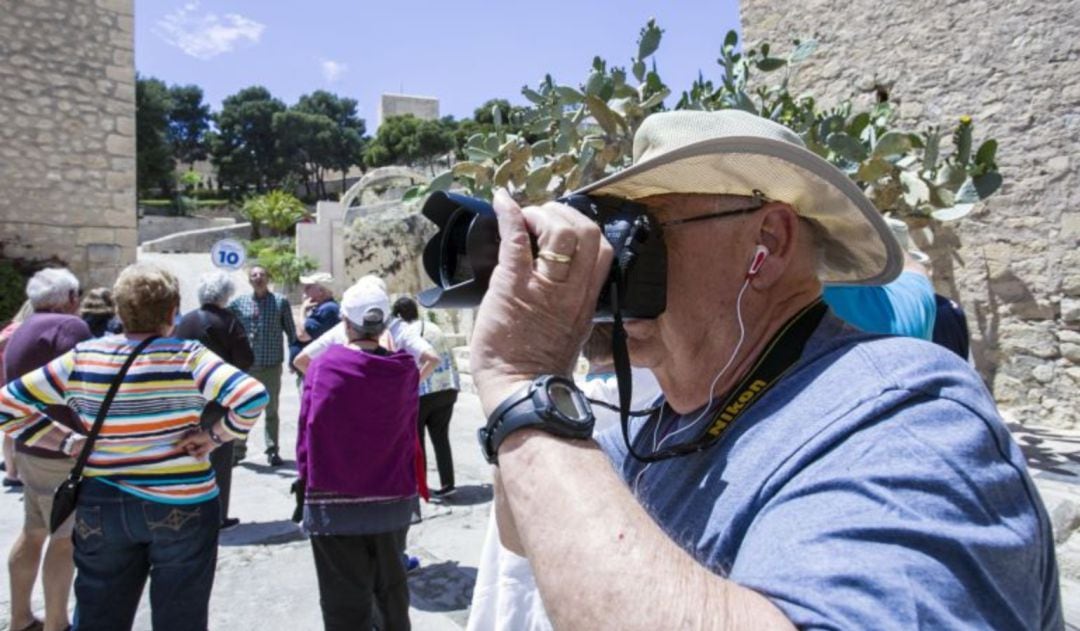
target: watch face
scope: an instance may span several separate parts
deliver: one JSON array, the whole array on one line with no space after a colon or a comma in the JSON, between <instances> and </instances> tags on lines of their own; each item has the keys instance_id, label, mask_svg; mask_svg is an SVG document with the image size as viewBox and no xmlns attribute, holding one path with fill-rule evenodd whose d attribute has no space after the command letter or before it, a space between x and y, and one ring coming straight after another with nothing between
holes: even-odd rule
<instances>
[{"instance_id":1,"label":"watch face","mask_svg":"<svg viewBox=\"0 0 1080 631\"><path fill-rule=\"evenodd\" d=\"M565 383L555 381L548 384L547 393L553 407L565 418L573 422L586 422L590 416L590 410L580 392L575 388Z\"/></svg>"}]
</instances>

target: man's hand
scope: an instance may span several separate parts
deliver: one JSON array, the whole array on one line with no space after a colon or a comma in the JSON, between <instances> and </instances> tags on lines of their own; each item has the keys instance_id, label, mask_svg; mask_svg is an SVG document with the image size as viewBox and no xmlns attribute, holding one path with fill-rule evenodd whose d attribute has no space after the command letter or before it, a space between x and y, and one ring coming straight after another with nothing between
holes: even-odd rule
<instances>
[{"instance_id":1,"label":"man's hand","mask_svg":"<svg viewBox=\"0 0 1080 631\"><path fill-rule=\"evenodd\" d=\"M203 459L218 446L211 438L208 431L199 429L201 430L193 430L184 435L177 446L187 452L189 456L198 459Z\"/></svg>"},{"instance_id":2,"label":"man's hand","mask_svg":"<svg viewBox=\"0 0 1080 631\"><path fill-rule=\"evenodd\" d=\"M601 286L609 273L613 256L611 247L596 224L569 206L553 202L537 207L520 208L503 189L496 193L493 205L497 216L501 240L498 263L492 274L488 290L479 308L471 343L471 368L484 410L487 415L526 381L543 374L570 375L589 329ZM533 256L530 235L536 235L539 253Z\"/></svg>"},{"instance_id":3,"label":"man's hand","mask_svg":"<svg viewBox=\"0 0 1080 631\"><path fill-rule=\"evenodd\" d=\"M316 305L315 301L310 298L305 296L301 304L301 311L304 316L307 316L310 312Z\"/></svg>"}]
</instances>

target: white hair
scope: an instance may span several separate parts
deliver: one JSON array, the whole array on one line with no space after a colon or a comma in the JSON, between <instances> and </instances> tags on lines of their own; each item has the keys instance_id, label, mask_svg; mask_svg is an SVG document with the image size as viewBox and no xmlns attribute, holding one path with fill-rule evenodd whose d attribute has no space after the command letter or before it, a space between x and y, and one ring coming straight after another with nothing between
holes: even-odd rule
<instances>
[{"instance_id":1,"label":"white hair","mask_svg":"<svg viewBox=\"0 0 1080 631\"><path fill-rule=\"evenodd\" d=\"M197 290L197 295L201 305L210 304L224 307L235 291L235 286L229 274L223 271L211 271L201 275Z\"/></svg>"},{"instance_id":2,"label":"white hair","mask_svg":"<svg viewBox=\"0 0 1080 631\"><path fill-rule=\"evenodd\" d=\"M35 311L45 310L62 307L70 303L73 294L77 297L80 285L78 280L72 272L64 268L46 268L36 273L28 282L26 288L27 297Z\"/></svg>"}]
</instances>

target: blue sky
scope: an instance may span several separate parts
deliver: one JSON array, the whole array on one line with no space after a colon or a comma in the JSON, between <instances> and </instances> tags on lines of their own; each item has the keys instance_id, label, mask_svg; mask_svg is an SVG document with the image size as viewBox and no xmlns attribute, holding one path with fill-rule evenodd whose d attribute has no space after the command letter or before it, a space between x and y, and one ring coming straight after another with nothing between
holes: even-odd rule
<instances>
[{"instance_id":1,"label":"blue sky","mask_svg":"<svg viewBox=\"0 0 1080 631\"><path fill-rule=\"evenodd\" d=\"M628 66L640 28L653 16L666 32L656 57L661 76L676 92L688 86L700 69L714 78L719 74L715 63L723 37L729 28L738 28L738 0L680 0L676 2L549 0L541 2L484 2L479 0L370 2L354 0L136 0L135 22L136 66L138 72L170 83L198 84L215 111L224 97L250 85L261 84L287 103L319 88L356 99L371 132L376 122L379 94L389 92L438 97L441 115L470 116L474 108L488 98L499 97L522 103L521 85L534 86L548 71L560 82L577 85L585 77L595 54L615 65Z\"/></svg>"}]
</instances>

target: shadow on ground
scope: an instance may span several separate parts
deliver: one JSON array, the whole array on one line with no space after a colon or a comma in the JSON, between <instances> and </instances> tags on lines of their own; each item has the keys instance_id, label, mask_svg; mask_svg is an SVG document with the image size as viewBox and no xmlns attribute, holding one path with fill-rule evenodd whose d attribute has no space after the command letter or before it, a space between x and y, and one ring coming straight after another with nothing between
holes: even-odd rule
<instances>
[{"instance_id":1,"label":"shadow on ground","mask_svg":"<svg viewBox=\"0 0 1080 631\"><path fill-rule=\"evenodd\" d=\"M437 502L449 506L469 506L487 503L492 501L493 497L493 490L491 484L482 484L478 485L467 485L457 487L454 494L439 501Z\"/></svg>"},{"instance_id":2,"label":"shadow on ground","mask_svg":"<svg viewBox=\"0 0 1080 631\"><path fill-rule=\"evenodd\" d=\"M1068 478L1080 478L1080 439L1067 432L1010 423L1008 427L1024 454L1030 469Z\"/></svg>"},{"instance_id":3,"label":"shadow on ground","mask_svg":"<svg viewBox=\"0 0 1080 631\"><path fill-rule=\"evenodd\" d=\"M306 539L297 524L289 520L279 520L269 522L256 522L242 523L236 527L221 533L219 539L219 545L224 546L271 545L289 543Z\"/></svg>"},{"instance_id":4,"label":"shadow on ground","mask_svg":"<svg viewBox=\"0 0 1080 631\"><path fill-rule=\"evenodd\" d=\"M468 609L477 575L477 568L459 565L457 561L446 561L441 563L425 566L409 577L410 605L418 610L430 612L450 612Z\"/></svg>"},{"instance_id":5,"label":"shadow on ground","mask_svg":"<svg viewBox=\"0 0 1080 631\"><path fill-rule=\"evenodd\" d=\"M266 464L260 464L249 460L245 460L236 465L259 474L273 474L283 478L295 478L297 474L297 466L295 460L284 460L284 464L278 467L272 467Z\"/></svg>"}]
</instances>

